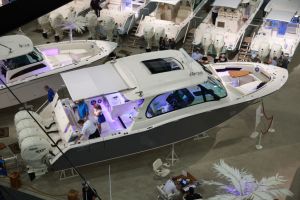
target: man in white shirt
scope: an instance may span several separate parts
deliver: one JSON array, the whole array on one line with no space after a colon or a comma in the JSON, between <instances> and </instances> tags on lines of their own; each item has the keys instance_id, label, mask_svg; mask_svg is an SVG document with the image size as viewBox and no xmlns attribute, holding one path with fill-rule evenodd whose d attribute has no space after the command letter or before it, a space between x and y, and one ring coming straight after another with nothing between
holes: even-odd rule
<instances>
[{"instance_id":1,"label":"man in white shirt","mask_svg":"<svg viewBox=\"0 0 300 200\"><path fill-rule=\"evenodd\" d=\"M201 54L199 49L196 49L192 54L192 56L191 56L194 60L198 61L202 59L203 55Z\"/></svg>"},{"instance_id":2,"label":"man in white shirt","mask_svg":"<svg viewBox=\"0 0 300 200\"><path fill-rule=\"evenodd\" d=\"M174 183L170 178L165 184L163 188L164 192L168 195L176 193L174 194L178 194L178 191L175 184Z\"/></svg>"},{"instance_id":3,"label":"man in white shirt","mask_svg":"<svg viewBox=\"0 0 300 200\"><path fill-rule=\"evenodd\" d=\"M81 140L86 140L95 138L100 137L100 136L99 132L95 123L89 119L88 119L85 121L81 119L78 122L78 124L82 127L81 134L78 141Z\"/></svg>"}]
</instances>

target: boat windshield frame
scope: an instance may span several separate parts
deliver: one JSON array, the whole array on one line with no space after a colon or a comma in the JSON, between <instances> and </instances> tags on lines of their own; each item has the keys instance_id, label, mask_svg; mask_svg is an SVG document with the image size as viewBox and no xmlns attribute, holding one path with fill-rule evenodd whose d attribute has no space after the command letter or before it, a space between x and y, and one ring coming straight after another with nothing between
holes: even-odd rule
<instances>
[{"instance_id":1,"label":"boat windshield frame","mask_svg":"<svg viewBox=\"0 0 300 200\"><path fill-rule=\"evenodd\" d=\"M16 57L5 60L5 63L7 70L13 70L26 66L41 62L42 61L44 60L43 54L35 47L34 47L33 51L27 54L26 54ZM25 60L25 63L20 63L15 62L18 60L24 62Z\"/></svg>"}]
</instances>

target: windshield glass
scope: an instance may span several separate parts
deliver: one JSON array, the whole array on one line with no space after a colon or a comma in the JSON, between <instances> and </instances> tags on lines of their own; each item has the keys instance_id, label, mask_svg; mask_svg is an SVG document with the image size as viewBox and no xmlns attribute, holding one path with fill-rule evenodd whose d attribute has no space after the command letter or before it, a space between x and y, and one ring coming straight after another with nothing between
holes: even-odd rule
<instances>
[{"instance_id":1,"label":"windshield glass","mask_svg":"<svg viewBox=\"0 0 300 200\"><path fill-rule=\"evenodd\" d=\"M43 60L42 54L34 47L34 51L31 52L31 53L24 55L9 59L8 58L5 62L5 64L8 70L12 70L24 66L39 62Z\"/></svg>"}]
</instances>

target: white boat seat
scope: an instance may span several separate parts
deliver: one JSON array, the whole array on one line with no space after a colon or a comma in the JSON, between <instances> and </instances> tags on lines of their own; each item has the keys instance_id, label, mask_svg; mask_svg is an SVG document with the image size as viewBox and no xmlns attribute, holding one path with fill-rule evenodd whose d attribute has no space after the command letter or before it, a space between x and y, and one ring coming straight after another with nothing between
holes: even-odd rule
<instances>
[{"instance_id":1,"label":"white boat seat","mask_svg":"<svg viewBox=\"0 0 300 200\"><path fill-rule=\"evenodd\" d=\"M71 50L61 50L60 53L63 54L71 54L69 53L74 54L80 54L87 53L87 50L85 49L73 49Z\"/></svg>"},{"instance_id":2,"label":"white boat seat","mask_svg":"<svg viewBox=\"0 0 300 200\"><path fill-rule=\"evenodd\" d=\"M257 86L262 82L258 80L256 81L254 81L250 83L242 85L238 87L235 87L237 90L246 95L247 94L251 93L257 90L257 88L256 90Z\"/></svg>"},{"instance_id":3,"label":"white boat seat","mask_svg":"<svg viewBox=\"0 0 300 200\"><path fill-rule=\"evenodd\" d=\"M167 168L168 165L165 162L164 164L160 158L159 158L157 159L153 162L153 170L157 176L164 177L165 177L170 173L170 169Z\"/></svg>"}]
</instances>

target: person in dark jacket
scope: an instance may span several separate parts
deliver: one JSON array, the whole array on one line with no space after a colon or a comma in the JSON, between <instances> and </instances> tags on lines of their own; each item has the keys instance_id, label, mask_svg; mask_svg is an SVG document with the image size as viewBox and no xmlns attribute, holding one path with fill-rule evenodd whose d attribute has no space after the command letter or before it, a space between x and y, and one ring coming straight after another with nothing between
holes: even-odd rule
<instances>
[{"instance_id":1,"label":"person in dark jacket","mask_svg":"<svg viewBox=\"0 0 300 200\"><path fill-rule=\"evenodd\" d=\"M194 192L194 188L192 187L190 187L188 192L184 199L187 200L191 200L202 199L203 197L199 194Z\"/></svg>"},{"instance_id":2,"label":"person in dark jacket","mask_svg":"<svg viewBox=\"0 0 300 200\"><path fill-rule=\"evenodd\" d=\"M90 7L94 10L97 17L100 17L100 12L102 9L100 6L100 0L91 0L90 5Z\"/></svg>"}]
</instances>

